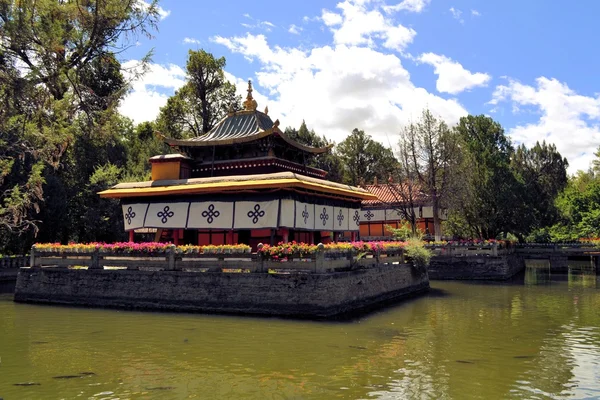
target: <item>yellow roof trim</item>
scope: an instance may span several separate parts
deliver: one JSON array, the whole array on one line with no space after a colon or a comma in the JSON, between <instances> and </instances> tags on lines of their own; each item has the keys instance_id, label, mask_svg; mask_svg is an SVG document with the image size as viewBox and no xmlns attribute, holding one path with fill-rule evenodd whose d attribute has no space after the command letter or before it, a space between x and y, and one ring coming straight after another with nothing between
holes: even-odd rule
<instances>
[{"instance_id":1,"label":"yellow roof trim","mask_svg":"<svg viewBox=\"0 0 600 400\"><path fill-rule=\"evenodd\" d=\"M361 192L348 189L333 187L317 183L288 178L284 179L253 180L237 182L227 181L208 183L191 184L137 188L109 189L98 193L101 197L108 198L146 197L153 196L185 194L196 194L220 192L230 192L248 189L266 189L294 187L298 187L333 194L343 195L363 200L377 199L376 196L368 192Z\"/></svg>"}]
</instances>

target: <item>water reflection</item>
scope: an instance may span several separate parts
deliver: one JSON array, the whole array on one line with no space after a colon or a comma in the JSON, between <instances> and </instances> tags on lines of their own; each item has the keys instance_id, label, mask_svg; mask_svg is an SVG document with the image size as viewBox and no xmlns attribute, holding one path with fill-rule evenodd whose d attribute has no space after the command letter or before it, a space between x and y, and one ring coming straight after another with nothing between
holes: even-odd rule
<instances>
[{"instance_id":1,"label":"water reflection","mask_svg":"<svg viewBox=\"0 0 600 400\"><path fill-rule=\"evenodd\" d=\"M578 286L588 288L597 288L597 282L596 269L594 263L590 261L570 261L568 271L568 279L569 287L573 287Z\"/></svg>"},{"instance_id":2,"label":"water reflection","mask_svg":"<svg viewBox=\"0 0 600 400\"><path fill-rule=\"evenodd\" d=\"M551 282L551 266L549 260L526 260L526 265L525 276L524 281L526 285L538 285L547 284Z\"/></svg>"},{"instance_id":3,"label":"water reflection","mask_svg":"<svg viewBox=\"0 0 600 400\"><path fill-rule=\"evenodd\" d=\"M309 399L438 399L595 398L600 396L600 295L589 268L574 264L568 276L551 275L545 266L539 266L515 284L479 284L456 282L433 282L433 292L352 322L334 323L199 315L139 313L36 306L12 303L8 297L0 297L0 398L165 399L211 398L280 399L286 398ZM14 386L28 382L40 385Z\"/></svg>"}]
</instances>

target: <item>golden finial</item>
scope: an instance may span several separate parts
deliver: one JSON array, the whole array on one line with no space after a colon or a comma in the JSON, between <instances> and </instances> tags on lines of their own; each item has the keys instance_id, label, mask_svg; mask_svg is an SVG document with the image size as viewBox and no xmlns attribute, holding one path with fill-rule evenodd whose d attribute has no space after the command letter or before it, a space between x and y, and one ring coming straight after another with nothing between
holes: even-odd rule
<instances>
[{"instance_id":1,"label":"golden finial","mask_svg":"<svg viewBox=\"0 0 600 400\"><path fill-rule=\"evenodd\" d=\"M257 101L253 99L252 94L253 88L252 90L252 85L251 80L248 80L248 90L247 88L248 93L247 97L243 104L246 111L255 111L257 107Z\"/></svg>"},{"instance_id":2,"label":"golden finial","mask_svg":"<svg viewBox=\"0 0 600 400\"><path fill-rule=\"evenodd\" d=\"M269 110L267 105L264 110L264 114L268 115Z\"/></svg>"}]
</instances>

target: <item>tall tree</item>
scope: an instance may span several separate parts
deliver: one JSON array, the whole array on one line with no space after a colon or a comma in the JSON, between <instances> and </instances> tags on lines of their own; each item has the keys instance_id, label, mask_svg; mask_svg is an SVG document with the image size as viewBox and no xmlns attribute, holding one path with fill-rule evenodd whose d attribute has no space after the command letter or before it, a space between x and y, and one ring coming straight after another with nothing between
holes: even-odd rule
<instances>
[{"instance_id":1,"label":"tall tree","mask_svg":"<svg viewBox=\"0 0 600 400\"><path fill-rule=\"evenodd\" d=\"M321 154L314 157L308 162L308 166L320 169L327 171L327 179L336 182L342 182L343 178L343 171L342 162L339 157L333 150L325 154ZM329 146L334 146L334 143L329 141L323 136L318 136L314 131L307 128L305 121L303 121L299 129L297 130L290 127L286 128L284 133L290 138L302 144L313 147L319 148Z\"/></svg>"},{"instance_id":2,"label":"tall tree","mask_svg":"<svg viewBox=\"0 0 600 400\"><path fill-rule=\"evenodd\" d=\"M400 140L399 144L398 159L398 166L396 173L397 183L390 182L391 192L395 199L395 207L401 214L403 219L409 223L413 236L417 235L417 219L415 209L422 198L422 192L419 183L418 176L414 170L413 165L412 149L411 140Z\"/></svg>"},{"instance_id":3,"label":"tall tree","mask_svg":"<svg viewBox=\"0 0 600 400\"><path fill-rule=\"evenodd\" d=\"M563 191L568 182L567 173L568 161L562 157L553 144L548 144L544 141L540 145L539 141L530 149L522 145L518 147L511 161L512 168L517 178L522 185L524 190L520 191L522 198L521 204L523 207L517 228L518 233L526 237L531 231L553 225L558 217L555 200L559 193Z\"/></svg>"},{"instance_id":4,"label":"tall tree","mask_svg":"<svg viewBox=\"0 0 600 400\"><path fill-rule=\"evenodd\" d=\"M380 143L374 140L362 130L354 129L350 135L338 145L337 151L344 165L344 182L355 186L361 183L371 183L376 177L381 181L385 181L395 170L397 166L397 161L391 149L385 147Z\"/></svg>"},{"instance_id":5,"label":"tall tree","mask_svg":"<svg viewBox=\"0 0 600 400\"><path fill-rule=\"evenodd\" d=\"M149 35L159 19L156 1L149 4L137 1L99 0L84 1L28 0L20 1L0 0L0 119L0 251L17 243L12 250L24 249L28 242L22 235L29 237L37 232L39 224L39 213L45 205L44 189L61 180L59 172L65 168L65 158L77 141L76 136L80 130L80 121L86 125L86 135L94 135L98 130L92 128L101 124L114 109L126 89L115 54L127 48L137 35ZM54 192L59 198L66 193L58 188Z\"/></svg>"},{"instance_id":6,"label":"tall tree","mask_svg":"<svg viewBox=\"0 0 600 400\"><path fill-rule=\"evenodd\" d=\"M226 64L225 57L215 58L212 54L202 50L190 50L186 67L188 79L185 85L176 92L174 96L169 98L166 105L162 107L157 121L159 130L168 137L181 138L196 137L206 133L230 111L238 111L241 107L241 97L236 94L236 86L226 80L223 70Z\"/></svg>"},{"instance_id":7,"label":"tall tree","mask_svg":"<svg viewBox=\"0 0 600 400\"><path fill-rule=\"evenodd\" d=\"M519 217L518 212L521 207L521 200L520 195L522 188L509 167L514 150L501 125L490 118L483 115L475 116L470 115L461 119L455 130L461 140L460 147L463 152L464 160L460 170L461 177L466 183L459 202L457 202L455 212L459 213L461 217L474 235L483 238L494 238L502 232L513 232L517 226Z\"/></svg>"},{"instance_id":8,"label":"tall tree","mask_svg":"<svg viewBox=\"0 0 600 400\"><path fill-rule=\"evenodd\" d=\"M456 134L450 130L444 121L438 119L428 110L424 110L420 119L417 123L412 123L402 131L400 141L400 148L407 152L409 164L405 167L412 171L407 176L417 176L421 191L425 192L432 206L434 225L436 240L441 239L441 225L440 214L443 203L451 190L452 174L456 171L455 167L459 149Z\"/></svg>"}]
</instances>

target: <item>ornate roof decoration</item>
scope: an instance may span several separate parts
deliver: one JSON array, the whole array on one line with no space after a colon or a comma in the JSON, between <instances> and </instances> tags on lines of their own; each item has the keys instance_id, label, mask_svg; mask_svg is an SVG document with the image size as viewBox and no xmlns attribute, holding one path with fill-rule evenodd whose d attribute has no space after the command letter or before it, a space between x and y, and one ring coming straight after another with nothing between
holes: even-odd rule
<instances>
[{"instance_id":1,"label":"ornate roof decoration","mask_svg":"<svg viewBox=\"0 0 600 400\"><path fill-rule=\"evenodd\" d=\"M268 108L266 108L264 113L256 110L257 106L256 102L252 97L252 89L251 82L249 80L248 95L244 103L245 110L235 112L231 112L214 126L208 133L191 139L186 139L182 140L169 138L164 138L164 141L171 146L194 147L207 146L220 146L251 142L271 135L281 138L289 145L307 153L318 154L327 152L332 146L317 148L304 145L289 138L279 128L280 123L278 119L274 121L267 115Z\"/></svg>"},{"instance_id":2,"label":"ornate roof decoration","mask_svg":"<svg viewBox=\"0 0 600 400\"><path fill-rule=\"evenodd\" d=\"M256 100L253 99L252 94L253 89L252 88L251 80L248 80L248 88L247 90L248 94L243 104L246 111L255 111L257 108L257 104Z\"/></svg>"}]
</instances>

